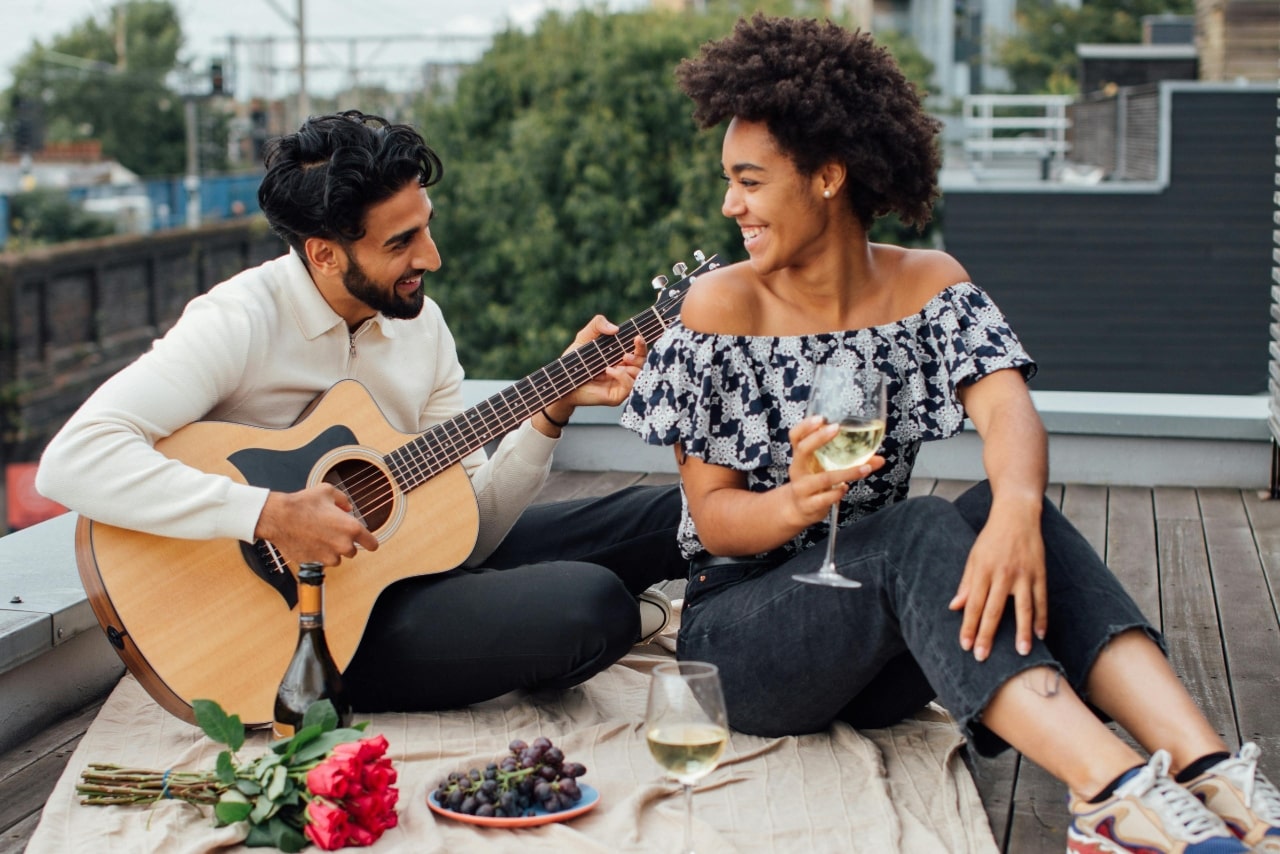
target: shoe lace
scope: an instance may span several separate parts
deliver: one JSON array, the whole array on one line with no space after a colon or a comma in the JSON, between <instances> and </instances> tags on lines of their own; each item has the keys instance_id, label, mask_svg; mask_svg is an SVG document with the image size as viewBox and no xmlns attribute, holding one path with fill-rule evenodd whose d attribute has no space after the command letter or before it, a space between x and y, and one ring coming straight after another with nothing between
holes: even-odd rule
<instances>
[{"instance_id":1,"label":"shoe lace","mask_svg":"<svg viewBox=\"0 0 1280 854\"><path fill-rule=\"evenodd\" d=\"M1173 781L1167 774L1170 760L1169 754L1161 749L1153 755L1148 764L1133 781L1135 785L1134 794L1158 813L1170 832L1185 841L1193 844L1211 838L1223 835L1223 826L1220 819L1207 809L1202 802L1187 790Z\"/></svg>"},{"instance_id":2,"label":"shoe lace","mask_svg":"<svg viewBox=\"0 0 1280 854\"><path fill-rule=\"evenodd\" d=\"M1280 791L1264 776L1258 772L1257 766L1260 750L1254 743L1248 742L1242 746L1235 761L1240 767L1239 779L1247 804L1263 821L1274 826L1280 826Z\"/></svg>"}]
</instances>

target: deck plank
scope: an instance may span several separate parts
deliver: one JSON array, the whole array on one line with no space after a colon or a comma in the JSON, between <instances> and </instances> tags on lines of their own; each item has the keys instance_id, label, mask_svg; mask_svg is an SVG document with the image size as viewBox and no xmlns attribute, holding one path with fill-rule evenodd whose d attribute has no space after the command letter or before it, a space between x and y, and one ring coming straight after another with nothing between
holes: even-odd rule
<instances>
[{"instance_id":1,"label":"deck plank","mask_svg":"<svg viewBox=\"0 0 1280 854\"><path fill-rule=\"evenodd\" d=\"M1200 489L1199 496L1223 642L1230 675L1229 685L1241 739L1255 741L1262 749L1262 767L1271 779L1280 777L1280 732L1274 731L1276 698L1280 696L1280 630L1243 500L1239 490Z\"/></svg>"},{"instance_id":2,"label":"deck plank","mask_svg":"<svg viewBox=\"0 0 1280 854\"><path fill-rule=\"evenodd\" d=\"M104 702L104 697L66 717L0 756L0 853L23 850L35 828L41 809L62 773L68 760Z\"/></svg>"},{"instance_id":3,"label":"deck plank","mask_svg":"<svg viewBox=\"0 0 1280 854\"><path fill-rule=\"evenodd\" d=\"M40 813L36 812L9 828L0 831L0 854L23 854L39 822Z\"/></svg>"},{"instance_id":4,"label":"deck plank","mask_svg":"<svg viewBox=\"0 0 1280 854\"><path fill-rule=\"evenodd\" d=\"M1157 487L1154 491L1163 629L1167 639L1170 661L1212 726L1229 745L1239 744L1239 738L1232 705L1203 528L1196 491L1188 488Z\"/></svg>"},{"instance_id":5,"label":"deck plank","mask_svg":"<svg viewBox=\"0 0 1280 854\"><path fill-rule=\"evenodd\" d=\"M1109 490L1108 511L1108 532L1105 552L1106 562L1153 626L1161 626L1159 565L1157 558L1154 499L1152 489L1137 487L1113 487Z\"/></svg>"}]
</instances>

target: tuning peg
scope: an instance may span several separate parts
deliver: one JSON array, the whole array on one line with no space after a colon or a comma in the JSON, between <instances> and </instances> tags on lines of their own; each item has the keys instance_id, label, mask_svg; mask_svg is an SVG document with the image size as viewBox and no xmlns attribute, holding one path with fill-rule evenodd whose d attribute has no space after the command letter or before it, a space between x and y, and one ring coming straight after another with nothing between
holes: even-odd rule
<instances>
[{"instance_id":1,"label":"tuning peg","mask_svg":"<svg viewBox=\"0 0 1280 854\"><path fill-rule=\"evenodd\" d=\"M667 286L668 280L665 275L658 275L651 280L651 284L655 290L661 290Z\"/></svg>"},{"instance_id":2,"label":"tuning peg","mask_svg":"<svg viewBox=\"0 0 1280 854\"><path fill-rule=\"evenodd\" d=\"M693 253L694 260L699 264L702 264L706 259L705 254L700 250L695 250Z\"/></svg>"},{"instance_id":3,"label":"tuning peg","mask_svg":"<svg viewBox=\"0 0 1280 854\"><path fill-rule=\"evenodd\" d=\"M687 270L687 265L683 262L677 262L673 265L672 270L675 276L682 278L684 277Z\"/></svg>"}]
</instances>

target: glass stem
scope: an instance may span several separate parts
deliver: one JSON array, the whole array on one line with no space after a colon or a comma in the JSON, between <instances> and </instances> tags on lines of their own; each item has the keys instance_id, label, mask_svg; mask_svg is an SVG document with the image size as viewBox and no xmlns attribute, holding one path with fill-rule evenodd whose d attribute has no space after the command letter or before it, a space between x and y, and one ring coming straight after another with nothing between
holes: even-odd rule
<instances>
[{"instance_id":1,"label":"glass stem","mask_svg":"<svg viewBox=\"0 0 1280 854\"><path fill-rule=\"evenodd\" d=\"M836 569L834 559L835 544L838 521L839 502L831 506L830 513L830 524L829 535L827 540L825 561L819 570L823 573L832 574L836 574Z\"/></svg>"},{"instance_id":2,"label":"glass stem","mask_svg":"<svg viewBox=\"0 0 1280 854\"><path fill-rule=\"evenodd\" d=\"M682 854L696 854L694 848L693 825L693 786L690 784L683 784L686 815L684 834L684 839L682 847Z\"/></svg>"}]
</instances>

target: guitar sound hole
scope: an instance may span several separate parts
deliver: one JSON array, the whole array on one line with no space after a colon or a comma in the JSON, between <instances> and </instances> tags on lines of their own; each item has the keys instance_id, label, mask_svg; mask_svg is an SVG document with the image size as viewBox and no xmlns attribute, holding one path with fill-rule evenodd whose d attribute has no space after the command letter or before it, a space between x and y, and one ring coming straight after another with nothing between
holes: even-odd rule
<instances>
[{"instance_id":1,"label":"guitar sound hole","mask_svg":"<svg viewBox=\"0 0 1280 854\"><path fill-rule=\"evenodd\" d=\"M353 507L353 515L362 521L371 532L376 532L387 523L392 513L395 495L391 484L383 471L366 461L355 459L340 461L324 475L323 480L343 491L351 500Z\"/></svg>"}]
</instances>

